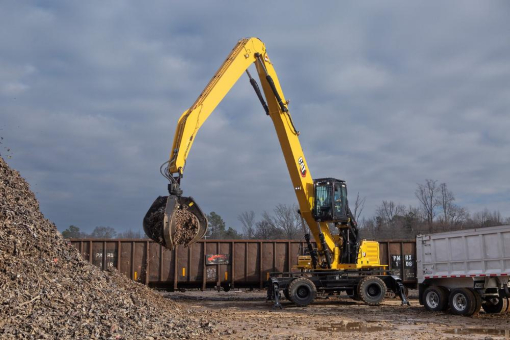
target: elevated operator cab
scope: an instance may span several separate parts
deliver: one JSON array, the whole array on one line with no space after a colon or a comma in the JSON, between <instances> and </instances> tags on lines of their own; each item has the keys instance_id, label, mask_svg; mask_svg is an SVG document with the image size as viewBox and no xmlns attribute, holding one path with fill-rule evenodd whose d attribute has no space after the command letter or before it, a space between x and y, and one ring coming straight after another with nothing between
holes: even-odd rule
<instances>
[{"instance_id":1,"label":"elevated operator cab","mask_svg":"<svg viewBox=\"0 0 510 340\"><path fill-rule=\"evenodd\" d=\"M313 217L318 222L347 223L349 220L348 212L347 191L345 181L331 178L314 179L314 192L315 196L314 200Z\"/></svg>"}]
</instances>

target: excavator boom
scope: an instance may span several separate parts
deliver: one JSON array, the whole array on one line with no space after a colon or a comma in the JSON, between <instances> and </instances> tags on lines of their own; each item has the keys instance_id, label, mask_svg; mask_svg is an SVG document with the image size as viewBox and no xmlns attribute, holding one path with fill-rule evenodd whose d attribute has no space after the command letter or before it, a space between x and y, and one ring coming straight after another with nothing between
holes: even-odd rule
<instances>
[{"instance_id":1,"label":"excavator boom","mask_svg":"<svg viewBox=\"0 0 510 340\"><path fill-rule=\"evenodd\" d=\"M314 183L299 140L299 132L295 127L273 65L267 53L265 45L258 38L247 38L239 41L192 106L181 115L176 128L170 158L163 172L170 182L169 187L170 196L156 200L144 219L144 228L148 236L167 247L172 249L178 242L173 235L183 228L179 225L175 225L175 213L181 211L189 212L195 215L197 219L190 217L188 225L197 233L185 239L185 244L191 244L206 233L207 220L192 198L181 197L180 181L183 175L187 158L198 131L205 121L245 71L267 114L272 119L298 201L301 215L311 230L320 252L328 252L331 256L340 251L329 229L327 221L316 221L312 214L314 203ZM261 92L256 80L251 77L248 69L254 63L262 88ZM335 256L329 265L334 265L338 262L339 256ZM188 207L189 203L197 208L193 211Z\"/></svg>"}]
</instances>

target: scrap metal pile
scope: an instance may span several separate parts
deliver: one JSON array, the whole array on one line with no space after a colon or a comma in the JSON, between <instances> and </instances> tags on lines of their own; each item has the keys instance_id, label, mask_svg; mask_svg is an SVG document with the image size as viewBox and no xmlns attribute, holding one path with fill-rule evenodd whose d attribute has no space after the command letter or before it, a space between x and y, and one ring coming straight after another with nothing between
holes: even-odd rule
<instances>
[{"instance_id":1,"label":"scrap metal pile","mask_svg":"<svg viewBox=\"0 0 510 340\"><path fill-rule=\"evenodd\" d=\"M173 237L176 243L179 244L187 245L193 240L197 233L199 228L199 221L197 217L193 214L186 208L176 210L174 215L175 223L180 228L177 228Z\"/></svg>"},{"instance_id":2,"label":"scrap metal pile","mask_svg":"<svg viewBox=\"0 0 510 340\"><path fill-rule=\"evenodd\" d=\"M134 339L204 337L212 331L210 322L202 321L198 316L174 303L163 298L146 287L130 280L116 271L103 271L82 259L79 253L64 240L53 223L46 219L39 210L39 205L27 182L0 157L0 338L5 339L23 338L44 339Z\"/></svg>"}]
</instances>

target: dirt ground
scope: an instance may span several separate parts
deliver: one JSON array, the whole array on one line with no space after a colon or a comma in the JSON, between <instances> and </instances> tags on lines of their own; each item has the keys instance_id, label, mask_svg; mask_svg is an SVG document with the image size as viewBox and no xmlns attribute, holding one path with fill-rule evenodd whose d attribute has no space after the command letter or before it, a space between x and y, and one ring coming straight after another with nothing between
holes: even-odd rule
<instances>
[{"instance_id":1,"label":"dirt ground","mask_svg":"<svg viewBox=\"0 0 510 340\"><path fill-rule=\"evenodd\" d=\"M417 301L417 291L411 291L410 296L411 306L401 306L399 299L386 299L382 305L375 307L366 306L343 295L326 298L318 298L314 304L307 307L296 307L286 300L282 300L283 310L272 310L272 302L265 302L265 291L251 291L236 290L228 292L196 291L161 293L167 298L177 301L208 321L213 330L211 336L226 339L317 339L321 338L334 339L343 338L366 339L510 339L510 314L492 315L481 312L477 317L462 317L440 312L435 313L426 311Z\"/></svg>"}]
</instances>

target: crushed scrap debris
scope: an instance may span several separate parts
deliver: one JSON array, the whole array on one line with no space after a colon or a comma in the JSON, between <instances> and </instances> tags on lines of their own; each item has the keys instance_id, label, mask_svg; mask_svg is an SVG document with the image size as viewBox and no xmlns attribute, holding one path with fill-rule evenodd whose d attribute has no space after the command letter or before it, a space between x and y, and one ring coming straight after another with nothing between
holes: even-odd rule
<instances>
[{"instance_id":1,"label":"crushed scrap debris","mask_svg":"<svg viewBox=\"0 0 510 340\"><path fill-rule=\"evenodd\" d=\"M176 210L174 214L175 232L173 238L176 244L187 245L191 242L196 235L199 229L199 220L195 215L188 211L187 207Z\"/></svg>"},{"instance_id":2,"label":"crushed scrap debris","mask_svg":"<svg viewBox=\"0 0 510 340\"><path fill-rule=\"evenodd\" d=\"M212 331L211 327L203 327L204 320L189 310L163 298L143 285L132 281L115 270L103 271L82 259L78 251L67 243L58 232L54 224L45 218L39 209L39 205L27 182L0 157L0 339L118 339L183 338L204 337Z\"/></svg>"},{"instance_id":3,"label":"crushed scrap debris","mask_svg":"<svg viewBox=\"0 0 510 340\"><path fill-rule=\"evenodd\" d=\"M190 242L194 239L198 232L200 227L200 222L196 215L189 211L189 206L182 204L177 204L171 218L172 233L171 237L175 245L179 245L188 246ZM161 244L167 247L164 235L164 223L165 211L167 196L160 196L154 203L144 220L144 228L147 236L156 242Z\"/></svg>"}]
</instances>

